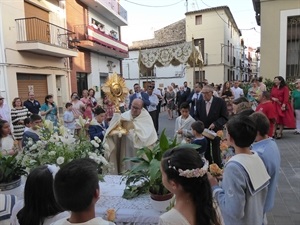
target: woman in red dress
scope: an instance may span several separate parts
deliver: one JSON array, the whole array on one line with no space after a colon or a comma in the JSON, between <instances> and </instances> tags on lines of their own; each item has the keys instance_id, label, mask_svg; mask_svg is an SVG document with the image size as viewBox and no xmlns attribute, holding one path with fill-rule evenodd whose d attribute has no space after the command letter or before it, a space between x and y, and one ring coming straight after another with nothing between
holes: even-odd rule
<instances>
[{"instance_id":1,"label":"woman in red dress","mask_svg":"<svg viewBox=\"0 0 300 225\"><path fill-rule=\"evenodd\" d=\"M274 104L277 116L275 130L274 134L277 139L280 139L282 136L283 127L285 126L289 128L295 128L295 120L292 107L289 100L289 89L286 84L284 78L280 76L276 76L274 79L274 85L271 91L271 97L273 104ZM278 128L279 128L278 132L276 132L277 127Z\"/></svg>"}]
</instances>

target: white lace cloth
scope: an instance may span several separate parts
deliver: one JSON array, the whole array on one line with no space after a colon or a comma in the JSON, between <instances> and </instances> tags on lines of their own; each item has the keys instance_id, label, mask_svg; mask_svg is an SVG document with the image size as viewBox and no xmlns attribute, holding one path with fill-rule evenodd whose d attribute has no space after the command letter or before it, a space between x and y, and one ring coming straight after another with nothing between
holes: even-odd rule
<instances>
[{"instance_id":1,"label":"white lace cloth","mask_svg":"<svg viewBox=\"0 0 300 225\"><path fill-rule=\"evenodd\" d=\"M121 182L121 176L113 175L108 175L104 177L105 182L100 182L100 198L96 205L96 216L100 216L106 220L106 210L112 208L116 209L116 219L115 221L116 225L153 225L158 224L159 217L161 213L153 208L151 204L149 195L143 195L130 200L125 200L122 196L125 186L125 184Z\"/></svg>"}]
</instances>

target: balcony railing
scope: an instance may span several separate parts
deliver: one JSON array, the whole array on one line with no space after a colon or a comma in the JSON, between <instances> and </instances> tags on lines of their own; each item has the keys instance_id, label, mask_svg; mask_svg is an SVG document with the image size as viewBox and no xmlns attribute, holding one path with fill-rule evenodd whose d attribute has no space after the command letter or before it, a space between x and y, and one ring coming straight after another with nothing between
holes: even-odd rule
<instances>
[{"instance_id":1,"label":"balcony railing","mask_svg":"<svg viewBox=\"0 0 300 225\"><path fill-rule=\"evenodd\" d=\"M17 38L18 42L39 42L56 46L64 48L68 48L69 37L74 33L73 32L62 27L56 25L35 17L30 17L28 18L16 19L18 34Z\"/></svg>"},{"instance_id":2,"label":"balcony railing","mask_svg":"<svg viewBox=\"0 0 300 225\"><path fill-rule=\"evenodd\" d=\"M102 53L106 54L107 52L106 50L110 50L110 52L114 52L114 54L117 54L123 58L128 56L124 56L128 54L128 45L116 39L112 36L92 27L93 26L85 25L75 25L74 28L75 35L80 41L84 41L85 40L90 41L106 48L105 50L101 50L99 48L99 51L103 51ZM80 43L80 45L78 46L84 47L84 43Z\"/></svg>"},{"instance_id":3,"label":"balcony railing","mask_svg":"<svg viewBox=\"0 0 300 225\"><path fill-rule=\"evenodd\" d=\"M115 0L97 0L98 2L102 4L108 8L112 9L113 11L119 15L124 19L127 21L127 11Z\"/></svg>"}]
</instances>

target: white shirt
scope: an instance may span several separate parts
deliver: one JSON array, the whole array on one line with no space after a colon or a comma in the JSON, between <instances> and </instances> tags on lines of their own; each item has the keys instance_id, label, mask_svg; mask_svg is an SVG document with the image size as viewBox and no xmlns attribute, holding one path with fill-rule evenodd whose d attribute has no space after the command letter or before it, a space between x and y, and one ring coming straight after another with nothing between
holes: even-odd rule
<instances>
[{"instance_id":1,"label":"white shirt","mask_svg":"<svg viewBox=\"0 0 300 225\"><path fill-rule=\"evenodd\" d=\"M150 104L147 108L149 112L155 111L157 108L156 108L159 102L159 101L158 97L154 94L150 95L149 94L149 98Z\"/></svg>"},{"instance_id":2,"label":"white shirt","mask_svg":"<svg viewBox=\"0 0 300 225\"><path fill-rule=\"evenodd\" d=\"M9 106L5 103L3 103L2 108L0 105L0 119L8 121L9 124L11 124L11 112Z\"/></svg>"},{"instance_id":3,"label":"white shirt","mask_svg":"<svg viewBox=\"0 0 300 225\"><path fill-rule=\"evenodd\" d=\"M14 206L12 212L11 218L10 219L11 225L19 225L19 220L18 222L17 216L18 212L24 207L24 200L19 200ZM63 212L62 212L50 217L46 217L44 222L43 225L49 225L54 223L54 222L70 216L69 212L65 211Z\"/></svg>"},{"instance_id":4,"label":"white shirt","mask_svg":"<svg viewBox=\"0 0 300 225\"><path fill-rule=\"evenodd\" d=\"M236 87L232 87L231 89L233 93L234 97L234 99L236 99L242 96L244 96L243 88L242 90L240 87L234 88Z\"/></svg>"},{"instance_id":5,"label":"white shirt","mask_svg":"<svg viewBox=\"0 0 300 225\"><path fill-rule=\"evenodd\" d=\"M1 145L0 150L8 150L6 151L13 149L14 145L14 140L11 135L7 135L9 136L3 137L0 141L1 141Z\"/></svg>"}]
</instances>

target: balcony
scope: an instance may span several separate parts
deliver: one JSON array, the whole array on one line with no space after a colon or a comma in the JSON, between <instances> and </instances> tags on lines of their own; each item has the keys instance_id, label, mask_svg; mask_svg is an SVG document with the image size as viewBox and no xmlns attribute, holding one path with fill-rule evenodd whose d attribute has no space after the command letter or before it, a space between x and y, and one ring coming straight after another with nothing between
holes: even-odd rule
<instances>
[{"instance_id":1,"label":"balcony","mask_svg":"<svg viewBox=\"0 0 300 225\"><path fill-rule=\"evenodd\" d=\"M127 11L116 1L118 0L79 0L84 3L90 8L91 8L97 12L101 15L105 17L113 23L117 25L117 26L121 26L128 25L127 18Z\"/></svg>"},{"instance_id":2,"label":"balcony","mask_svg":"<svg viewBox=\"0 0 300 225\"><path fill-rule=\"evenodd\" d=\"M71 45L72 41L70 43L70 39L73 32L70 31L64 28L40 19L35 17L16 19L17 29L18 34L17 39L17 51L24 51L61 58L68 57L77 57L77 50L70 49L76 47L73 45Z\"/></svg>"},{"instance_id":3,"label":"balcony","mask_svg":"<svg viewBox=\"0 0 300 225\"><path fill-rule=\"evenodd\" d=\"M74 25L75 36L79 39L80 43L78 47L84 48L89 50L95 52L110 56L121 59L129 57L128 56L128 45L112 37L112 36L105 33L88 25L76 25L75 27Z\"/></svg>"}]
</instances>

